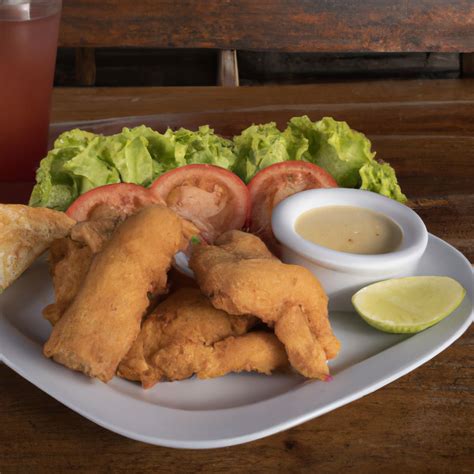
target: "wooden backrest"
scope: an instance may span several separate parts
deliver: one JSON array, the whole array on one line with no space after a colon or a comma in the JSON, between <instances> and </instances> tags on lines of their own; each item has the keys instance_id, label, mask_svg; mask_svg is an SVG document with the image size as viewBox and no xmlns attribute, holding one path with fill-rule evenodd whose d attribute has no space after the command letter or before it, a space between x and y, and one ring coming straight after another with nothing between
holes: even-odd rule
<instances>
[{"instance_id":1,"label":"wooden backrest","mask_svg":"<svg viewBox=\"0 0 474 474\"><path fill-rule=\"evenodd\" d=\"M77 48L76 75L78 84L91 85L95 84L95 61L93 48L108 47L193 48L211 48L220 50L217 84L235 87L239 82L236 50L345 53L350 52L452 52L469 53L474 51L474 0L64 0L60 36L60 46ZM465 55L463 70L468 75L474 73L474 57Z\"/></svg>"},{"instance_id":2,"label":"wooden backrest","mask_svg":"<svg viewBox=\"0 0 474 474\"><path fill-rule=\"evenodd\" d=\"M474 51L474 0L99 0L64 0L60 45L71 47L115 47L119 46L169 48L213 48L225 50L263 50L298 52L470 52Z\"/></svg>"}]
</instances>

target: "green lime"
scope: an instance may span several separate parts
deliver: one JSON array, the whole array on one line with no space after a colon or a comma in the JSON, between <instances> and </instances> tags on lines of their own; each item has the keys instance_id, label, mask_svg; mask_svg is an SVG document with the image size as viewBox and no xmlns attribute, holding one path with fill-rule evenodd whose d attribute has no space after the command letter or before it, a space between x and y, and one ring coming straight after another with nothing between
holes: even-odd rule
<instances>
[{"instance_id":1,"label":"green lime","mask_svg":"<svg viewBox=\"0 0 474 474\"><path fill-rule=\"evenodd\" d=\"M417 333L435 324L453 312L462 302L466 293L465 289L453 278L438 276L416 276L386 280L375 283L363 288L353 295L352 302L359 315L370 325L382 331L393 333Z\"/></svg>"}]
</instances>

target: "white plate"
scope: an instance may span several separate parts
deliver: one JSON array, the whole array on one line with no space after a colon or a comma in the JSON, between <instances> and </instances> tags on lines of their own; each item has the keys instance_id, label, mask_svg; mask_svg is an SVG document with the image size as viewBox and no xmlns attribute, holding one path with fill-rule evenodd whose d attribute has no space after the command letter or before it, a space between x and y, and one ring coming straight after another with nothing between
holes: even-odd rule
<instances>
[{"instance_id":1,"label":"white plate","mask_svg":"<svg viewBox=\"0 0 474 474\"><path fill-rule=\"evenodd\" d=\"M381 333L369 327L354 313L330 314L333 327L342 344L341 354L330 364L334 378L332 382L307 381L296 375L276 375L269 377L254 374L230 375L217 379L202 381L194 379L178 382L162 383L147 391L142 390L138 385L116 378L107 385L66 369L42 356L42 346L50 331L49 325L41 316L41 309L52 300L52 289L44 259L39 261L0 297L0 357L10 367L32 383L65 405L105 428L134 439L158 445L182 448L215 448L247 442L284 430L335 409L376 390L421 365L453 343L469 327L472 317L473 279L470 263L455 249L436 237L430 236L428 247L416 274L446 275L457 279L467 290L468 297L457 311L437 325L411 337Z\"/></svg>"}]
</instances>

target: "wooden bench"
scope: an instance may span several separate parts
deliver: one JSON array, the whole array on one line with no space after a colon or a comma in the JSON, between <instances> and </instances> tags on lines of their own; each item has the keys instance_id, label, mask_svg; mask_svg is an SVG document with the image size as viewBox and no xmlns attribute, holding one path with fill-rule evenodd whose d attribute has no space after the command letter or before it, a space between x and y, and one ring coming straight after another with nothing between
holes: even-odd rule
<instances>
[{"instance_id":1,"label":"wooden bench","mask_svg":"<svg viewBox=\"0 0 474 474\"><path fill-rule=\"evenodd\" d=\"M132 2L128 0L68 0L64 2L60 39L60 46L76 48L76 74L79 85L95 85L95 69L94 48L110 47L191 48L209 48L219 50L218 85L238 86L237 50L304 52L444 52L474 53L474 3L470 0L453 0L449 2L442 0L374 0L367 2L356 0L238 0L229 2L220 0L140 0ZM464 76L474 74L474 55L463 54L462 68Z\"/></svg>"}]
</instances>

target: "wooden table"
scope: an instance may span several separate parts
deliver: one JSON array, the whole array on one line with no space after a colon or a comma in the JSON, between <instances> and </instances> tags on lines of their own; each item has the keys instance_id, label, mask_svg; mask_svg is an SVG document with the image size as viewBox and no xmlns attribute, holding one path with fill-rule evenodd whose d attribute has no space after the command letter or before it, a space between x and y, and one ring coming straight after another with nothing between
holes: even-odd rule
<instances>
[{"instance_id":1,"label":"wooden table","mask_svg":"<svg viewBox=\"0 0 474 474\"><path fill-rule=\"evenodd\" d=\"M4 366L0 366L0 472L145 472L355 472L474 472L474 374L473 365L474 331L472 327L455 344L428 363L395 382L360 400L288 431L241 446L207 451L183 451L151 446L124 438L99 427L66 408ZM208 115L217 128L240 127L253 120L274 118L280 124L293 114L307 111L313 117L328 115L345 120L371 138L379 157L391 162L397 170L403 189L432 232L454 245L474 263L474 80L383 82L254 88L84 89L59 89L54 92L53 121L85 120L143 114L166 114L170 121L193 122L193 112L214 111ZM18 200L29 185L13 184L1 186L2 199Z\"/></svg>"}]
</instances>

